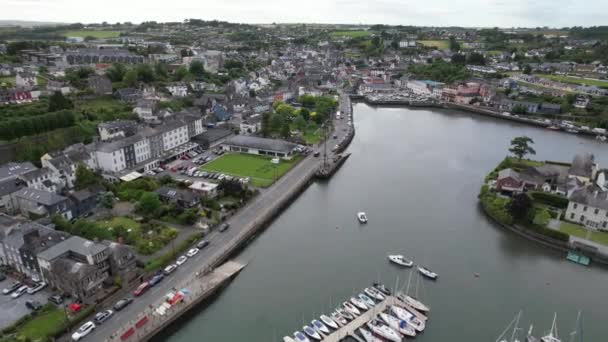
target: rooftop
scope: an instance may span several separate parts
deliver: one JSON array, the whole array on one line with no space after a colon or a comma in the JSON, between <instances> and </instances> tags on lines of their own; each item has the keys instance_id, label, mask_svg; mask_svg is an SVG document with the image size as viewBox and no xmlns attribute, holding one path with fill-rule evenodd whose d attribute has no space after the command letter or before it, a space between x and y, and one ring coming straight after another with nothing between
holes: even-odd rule
<instances>
[{"instance_id":1,"label":"rooftop","mask_svg":"<svg viewBox=\"0 0 608 342\"><path fill-rule=\"evenodd\" d=\"M264 138L252 136L237 135L231 138L224 142L224 144L228 145L251 148L264 150L271 151L287 153L291 152L297 145L283 140L275 139Z\"/></svg>"}]
</instances>

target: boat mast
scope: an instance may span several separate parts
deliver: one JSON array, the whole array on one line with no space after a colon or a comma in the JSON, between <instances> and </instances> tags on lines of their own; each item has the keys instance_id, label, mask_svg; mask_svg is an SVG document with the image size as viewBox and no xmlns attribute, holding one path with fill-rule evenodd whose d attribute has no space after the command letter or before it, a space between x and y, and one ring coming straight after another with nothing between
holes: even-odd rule
<instances>
[{"instance_id":1,"label":"boat mast","mask_svg":"<svg viewBox=\"0 0 608 342\"><path fill-rule=\"evenodd\" d=\"M410 269L410 273L408 278L407 287L405 293L407 295L409 295L409 291L410 285L412 274L413 269Z\"/></svg>"},{"instance_id":2,"label":"boat mast","mask_svg":"<svg viewBox=\"0 0 608 342\"><path fill-rule=\"evenodd\" d=\"M522 312L521 309L518 314L516 319L515 324L511 337L510 342L514 342L515 340L515 336L518 330L519 330L518 326L519 322Z\"/></svg>"},{"instance_id":3,"label":"boat mast","mask_svg":"<svg viewBox=\"0 0 608 342\"><path fill-rule=\"evenodd\" d=\"M503 331L499 336L496 341L497 342L505 342L505 340L503 338L507 332L508 332L510 328L514 323L517 319L518 321L518 317L519 316L515 317Z\"/></svg>"}]
</instances>

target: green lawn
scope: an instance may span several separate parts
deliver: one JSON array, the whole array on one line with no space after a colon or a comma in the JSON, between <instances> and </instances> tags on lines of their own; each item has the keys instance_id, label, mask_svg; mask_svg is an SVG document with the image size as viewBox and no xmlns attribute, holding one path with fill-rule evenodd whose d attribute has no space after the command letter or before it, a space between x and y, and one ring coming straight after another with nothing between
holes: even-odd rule
<instances>
[{"instance_id":1,"label":"green lawn","mask_svg":"<svg viewBox=\"0 0 608 342\"><path fill-rule=\"evenodd\" d=\"M372 32L363 30L355 30L353 31L335 31L330 33L330 36L334 38L339 38L344 37L355 38L371 36Z\"/></svg>"},{"instance_id":2,"label":"green lawn","mask_svg":"<svg viewBox=\"0 0 608 342\"><path fill-rule=\"evenodd\" d=\"M421 40L417 42L419 43L426 47L435 47L441 50L448 49L449 47L449 41L447 40Z\"/></svg>"},{"instance_id":3,"label":"green lawn","mask_svg":"<svg viewBox=\"0 0 608 342\"><path fill-rule=\"evenodd\" d=\"M127 106L117 100L116 100L109 96L105 96L103 97L99 97L94 99L81 102L76 104L79 109L92 111L96 112L100 110L115 111L123 111L127 110Z\"/></svg>"},{"instance_id":4,"label":"green lawn","mask_svg":"<svg viewBox=\"0 0 608 342\"><path fill-rule=\"evenodd\" d=\"M121 31L91 30L77 30L75 31L69 31L63 32L62 36L69 37L81 37L86 38L84 37L90 36L99 39L115 38L120 36Z\"/></svg>"},{"instance_id":5,"label":"green lawn","mask_svg":"<svg viewBox=\"0 0 608 342\"><path fill-rule=\"evenodd\" d=\"M573 223L567 222L562 221L560 225L560 231L578 237L583 238L587 238L588 230L579 225ZM604 232L594 231L596 232L591 232L590 236L590 240L599 244L608 245L608 233Z\"/></svg>"},{"instance_id":6,"label":"green lawn","mask_svg":"<svg viewBox=\"0 0 608 342\"><path fill-rule=\"evenodd\" d=\"M32 319L26 323L18 330L17 335L27 337L30 341L44 340L49 334L53 332L60 326L66 322L66 319L64 311L58 308L54 307L49 311L44 313Z\"/></svg>"},{"instance_id":7,"label":"green lawn","mask_svg":"<svg viewBox=\"0 0 608 342\"><path fill-rule=\"evenodd\" d=\"M537 76L556 81L566 83L584 85L603 87L608 87L608 80L586 79L577 77L561 75L539 74Z\"/></svg>"},{"instance_id":8,"label":"green lawn","mask_svg":"<svg viewBox=\"0 0 608 342\"><path fill-rule=\"evenodd\" d=\"M303 135L303 139L305 140L307 144L309 144L313 145L318 143L321 139L322 133L323 133L321 129L317 129L315 130L309 130Z\"/></svg>"},{"instance_id":9,"label":"green lawn","mask_svg":"<svg viewBox=\"0 0 608 342\"><path fill-rule=\"evenodd\" d=\"M108 228L113 227L121 226L127 228L127 229L138 230L141 228L141 225L137 222L129 218L125 217L114 217L110 220L97 221L100 226Z\"/></svg>"},{"instance_id":10,"label":"green lawn","mask_svg":"<svg viewBox=\"0 0 608 342\"><path fill-rule=\"evenodd\" d=\"M271 163L271 158L262 156L238 153L239 154L227 154L201 167L205 171L217 172L233 176L242 177L250 177L252 185L260 187L269 187L275 180L279 178L293 167L299 158L298 156L289 161L283 160L277 165Z\"/></svg>"}]
</instances>

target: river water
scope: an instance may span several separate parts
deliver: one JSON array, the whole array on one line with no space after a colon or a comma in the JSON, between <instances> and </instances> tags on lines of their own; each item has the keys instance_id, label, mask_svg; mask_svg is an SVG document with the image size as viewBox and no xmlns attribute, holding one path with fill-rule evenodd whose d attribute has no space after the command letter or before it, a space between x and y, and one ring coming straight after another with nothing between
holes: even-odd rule
<instances>
[{"instance_id":1,"label":"river water","mask_svg":"<svg viewBox=\"0 0 608 342\"><path fill-rule=\"evenodd\" d=\"M608 144L585 138L455 111L371 107L359 103L354 108L356 136L348 150L353 155L328 183L314 183L260 236L239 255L239 259L250 260L249 266L206 308L167 332L160 340L175 342L214 341L278 341L322 313L328 313L339 303L378 279L394 288L397 279L402 286L407 282L409 272L387 263L386 254L404 254L440 274L438 282L420 281L418 296L433 307L426 331L417 337L416 341L494 341L519 311L523 310L521 324L526 330L532 322L537 336L550 328L554 311L558 316L558 329L565 342L575 326L577 311L582 310L585 341L608 341L608 328L605 323L608 312L608 270L595 265L588 268L565 261L565 254L550 250L495 226L479 210L476 197L484 176L505 157L510 140L515 136L527 135L535 141L536 159L570 161L576 152L593 152L601 166L608 166ZM367 225L359 225L354 214L362 210L366 211L370 221Z\"/></svg>"}]
</instances>

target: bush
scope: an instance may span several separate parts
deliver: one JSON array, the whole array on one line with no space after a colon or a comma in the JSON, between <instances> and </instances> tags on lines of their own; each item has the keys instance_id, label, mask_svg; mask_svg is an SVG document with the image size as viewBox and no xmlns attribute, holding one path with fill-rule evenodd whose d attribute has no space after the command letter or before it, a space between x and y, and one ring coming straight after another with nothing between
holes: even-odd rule
<instances>
[{"instance_id":1,"label":"bush","mask_svg":"<svg viewBox=\"0 0 608 342\"><path fill-rule=\"evenodd\" d=\"M562 196L554 194L543 192L534 191L529 193L532 198L537 201L551 206L563 209L567 208L569 202L568 199Z\"/></svg>"},{"instance_id":2,"label":"bush","mask_svg":"<svg viewBox=\"0 0 608 342\"><path fill-rule=\"evenodd\" d=\"M560 231L555 230L544 227L539 225L533 224L529 224L524 226L525 228L553 239L555 239L564 242L568 242L569 240L569 235Z\"/></svg>"},{"instance_id":3,"label":"bush","mask_svg":"<svg viewBox=\"0 0 608 342\"><path fill-rule=\"evenodd\" d=\"M192 244L202 238L204 234L202 232L198 232L191 235L185 240L178 244L174 249L159 257L148 261L143 269L147 272L153 271L164 267L170 263L180 254L189 249Z\"/></svg>"},{"instance_id":4,"label":"bush","mask_svg":"<svg viewBox=\"0 0 608 342\"><path fill-rule=\"evenodd\" d=\"M512 216L508 213L507 207L509 200L504 198L500 198L490 191L487 185L483 185L480 191L479 198L482 206L486 214L487 214L499 222L506 225L511 225L514 221Z\"/></svg>"}]
</instances>

